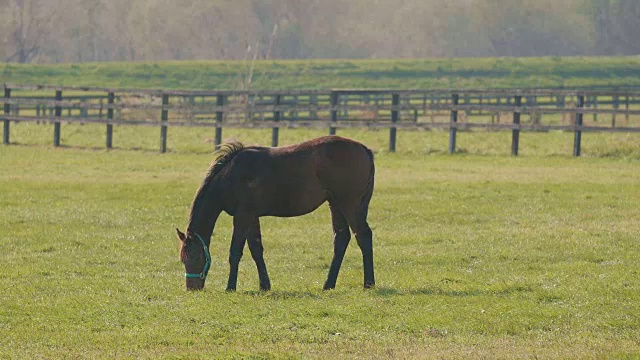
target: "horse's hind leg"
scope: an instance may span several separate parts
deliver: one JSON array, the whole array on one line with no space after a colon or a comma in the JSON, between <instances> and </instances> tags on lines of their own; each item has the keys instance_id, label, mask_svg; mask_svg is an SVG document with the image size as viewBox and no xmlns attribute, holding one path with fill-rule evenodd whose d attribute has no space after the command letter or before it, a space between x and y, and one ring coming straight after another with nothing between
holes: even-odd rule
<instances>
[{"instance_id":1,"label":"horse's hind leg","mask_svg":"<svg viewBox=\"0 0 640 360\"><path fill-rule=\"evenodd\" d=\"M365 219L365 221L355 226L354 231L357 242L362 252L364 269L364 288L371 288L375 286L374 268L373 261L372 231Z\"/></svg>"},{"instance_id":2,"label":"horse's hind leg","mask_svg":"<svg viewBox=\"0 0 640 360\"><path fill-rule=\"evenodd\" d=\"M371 229L367 222L368 209L368 205L371 198L371 192L368 192L358 205L346 208L345 213L350 226L354 233L358 244L361 250L363 258L364 276L364 288L371 288L375 286L374 266L373 257L373 243L372 245L373 235Z\"/></svg>"},{"instance_id":3,"label":"horse's hind leg","mask_svg":"<svg viewBox=\"0 0 640 360\"><path fill-rule=\"evenodd\" d=\"M336 284L337 278L346 250L350 240L351 236L347 220L341 211L336 206L336 205L329 202L330 209L332 218L332 222L334 234L334 255L331 264L328 276L323 288L325 290L334 289Z\"/></svg>"}]
</instances>

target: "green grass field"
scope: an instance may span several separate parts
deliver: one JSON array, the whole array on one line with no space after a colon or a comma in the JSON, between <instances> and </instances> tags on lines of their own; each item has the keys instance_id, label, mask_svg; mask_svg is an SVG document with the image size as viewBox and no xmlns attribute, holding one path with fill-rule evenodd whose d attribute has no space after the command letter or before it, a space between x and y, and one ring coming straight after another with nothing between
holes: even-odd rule
<instances>
[{"instance_id":1,"label":"green grass field","mask_svg":"<svg viewBox=\"0 0 640 360\"><path fill-rule=\"evenodd\" d=\"M390 88L399 89L422 88L577 87L616 86L640 86L640 56L623 57L556 57L534 58L470 58L436 59L370 60L285 60L256 62L251 89L316 89L339 88ZM241 83L245 83L250 64L240 61L167 61L169 62L95 63L36 65L0 64L0 83L43 84L106 87L183 89L238 89Z\"/></svg>"},{"instance_id":2,"label":"green grass field","mask_svg":"<svg viewBox=\"0 0 640 360\"><path fill-rule=\"evenodd\" d=\"M361 257L354 240L349 249L335 291L321 292L333 250L330 217L326 205L306 216L288 219L263 218L262 226L265 255L273 286L272 292L259 293L256 269L247 251L242 262L237 293L225 293L231 217L221 216L211 245L213 264L204 292L186 293L174 228L185 227L191 200L212 158L208 129L170 129L168 154L158 154L158 128L117 127L113 151L103 151L104 127L63 125L63 148L51 148L51 125L11 124L13 145L0 148L0 358L524 358L640 357L640 148L637 134L584 134L582 158L571 158L572 133L523 133L520 158L509 157L510 133L460 133L461 154L446 155L447 132L398 132L398 153L387 153L387 131L343 130L338 133L363 141L376 151L376 188L370 210L378 288L363 292ZM269 130L225 130L224 136L250 143L269 144ZM282 130L282 145L324 134L326 130Z\"/></svg>"}]
</instances>

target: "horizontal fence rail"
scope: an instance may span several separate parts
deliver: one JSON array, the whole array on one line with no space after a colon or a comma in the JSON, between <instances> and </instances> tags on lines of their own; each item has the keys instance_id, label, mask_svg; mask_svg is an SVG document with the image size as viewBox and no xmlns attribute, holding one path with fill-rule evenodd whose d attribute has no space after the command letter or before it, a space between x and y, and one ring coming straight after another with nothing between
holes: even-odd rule
<instances>
[{"instance_id":1,"label":"horizontal fence rail","mask_svg":"<svg viewBox=\"0 0 640 360\"><path fill-rule=\"evenodd\" d=\"M61 123L94 123L106 125L106 148L113 147L113 125L132 125L155 126L160 128L160 151L165 152L169 127L179 126L202 127L215 127L215 148L220 147L223 128L272 128L272 146L278 146L279 128L328 128L330 134L335 134L337 129L359 127L378 129L389 129L389 151L395 151L397 129L449 129L449 152L455 153L457 131L480 129L488 131L512 131L512 155L517 156L521 131L565 131L574 133L574 156L580 156L582 132L640 132L640 91L621 89L602 90L540 89L413 89L408 90L360 89L257 91L183 91L5 84L1 119L4 125L3 143L10 144L10 122L29 122L50 123L54 124L54 147L61 144ZM545 120L554 115L556 120Z\"/></svg>"}]
</instances>

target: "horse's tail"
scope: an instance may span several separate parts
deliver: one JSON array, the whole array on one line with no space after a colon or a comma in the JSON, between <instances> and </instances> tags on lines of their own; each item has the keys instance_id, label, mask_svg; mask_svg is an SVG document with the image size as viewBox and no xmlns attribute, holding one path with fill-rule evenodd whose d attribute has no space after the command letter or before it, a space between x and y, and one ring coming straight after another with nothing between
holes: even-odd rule
<instances>
[{"instance_id":1,"label":"horse's tail","mask_svg":"<svg viewBox=\"0 0 640 360\"><path fill-rule=\"evenodd\" d=\"M367 185L367 188L371 188L371 191L373 191L375 173L374 152L365 146L365 149L369 157L371 167Z\"/></svg>"},{"instance_id":2,"label":"horse's tail","mask_svg":"<svg viewBox=\"0 0 640 360\"><path fill-rule=\"evenodd\" d=\"M367 182L361 201L360 205L366 216L368 212L369 203L372 197L374 188L375 169L374 158L374 154L370 149L363 145L364 148L369 158L370 162L370 170Z\"/></svg>"}]
</instances>

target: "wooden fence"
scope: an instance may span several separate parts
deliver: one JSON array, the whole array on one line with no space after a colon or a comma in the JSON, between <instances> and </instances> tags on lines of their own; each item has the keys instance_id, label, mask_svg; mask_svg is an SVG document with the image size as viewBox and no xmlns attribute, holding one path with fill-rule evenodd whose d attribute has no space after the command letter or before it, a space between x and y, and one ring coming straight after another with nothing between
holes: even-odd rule
<instances>
[{"instance_id":1,"label":"wooden fence","mask_svg":"<svg viewBox=\"0 0 640 360\"><path fill-rule=\"evenodd\" d=\"M573 156L580 156L582 132L640 132L640 121L634 117L640 114L640 91L634 90L488 89L370 90L353 89L264 91L176 91L141 89L121 89L36 85L4 85L4 111L0 118L4 123L3 144L10 144L10 122L47 122L53 124L53 146L60 146L62 123L97 123L106 125L105 145L109 150L113 145L113 125L135 125L158 126L160 130L160 151L165 153L169 126L215 127L215 148L220 146L223 128L272 128L272 146L278 146L278 132L280 127L326 127L330 134L335 134L341 127L389 128L389 151L395 151L397 129L449 129L449 153L456 152L456 132L477 129L512 132L512 155L518 156L520 132L560 130L574 133Z\"/></svg>"}]
</instances>

